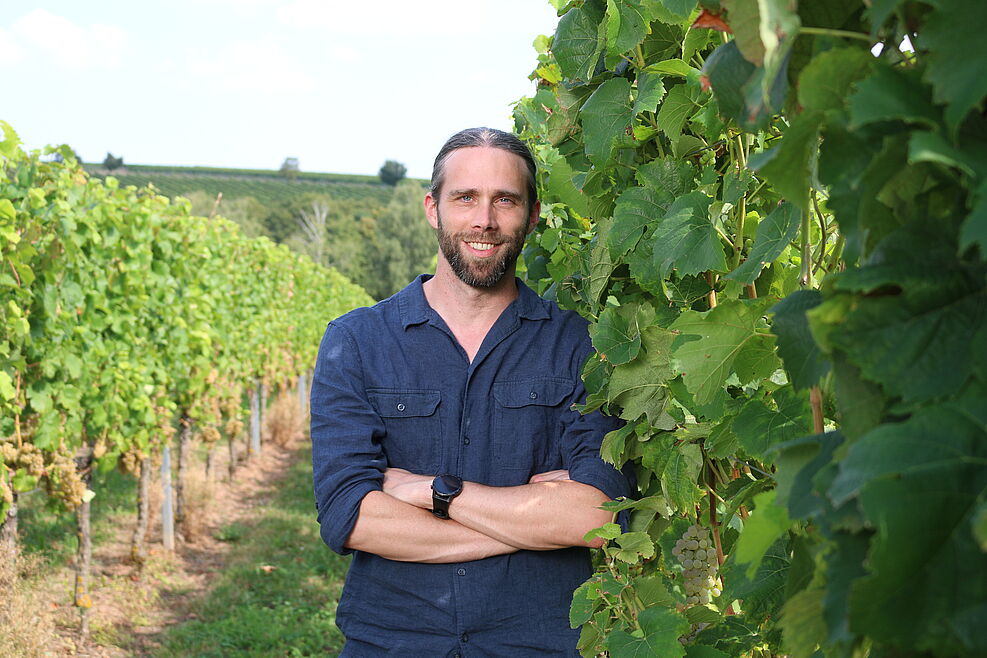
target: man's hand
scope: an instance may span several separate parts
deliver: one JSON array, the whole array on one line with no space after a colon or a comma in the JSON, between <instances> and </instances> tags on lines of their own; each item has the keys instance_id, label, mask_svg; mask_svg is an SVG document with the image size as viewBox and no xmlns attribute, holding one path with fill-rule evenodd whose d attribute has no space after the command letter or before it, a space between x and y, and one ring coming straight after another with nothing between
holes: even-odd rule
<instances>
[{"instance_id":1,"label":"man's hand","mask_svg":"<svg viewBox=\"0 0 987 658\"><path fill-rule=\"evenodd\" d=\"M568 470L559 469L536 474L529 479L529 483L556 481L566 481L570 480L569 474Z\"/></svg>"},{"instance_id":2,"label":"man's hand","mask_svg":"<svg viewBox=\"0 0 987 658\"><path fill-rule=\"evenodd\" d=\"M384 473L382 488L385 493L406 503L428 510L432 509L432 497L431 486L434 476L428 475L418 475L401 468L387 468Z\"/></svg>"}]
</instances>

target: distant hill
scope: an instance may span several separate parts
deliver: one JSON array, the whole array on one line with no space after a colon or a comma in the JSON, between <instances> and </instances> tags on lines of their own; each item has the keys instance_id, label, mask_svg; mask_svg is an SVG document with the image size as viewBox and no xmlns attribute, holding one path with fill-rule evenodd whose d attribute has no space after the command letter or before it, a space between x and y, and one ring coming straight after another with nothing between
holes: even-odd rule
<instances>
[{"instance_id":1,"label":"distant hill","mask_svg":"<svg viewBox=\"0 0 987 658\"><path fill-rule=\"evenodd\" d=\"M338 199L371 199L386 205L391 199L394 188L384 184L375 176L305 172L297 172L292 179L277 170L272 170L144 165L128 165L109 172L101 164L87 163L82 166L92 176L102 178L112 176L125 186L131 185L142 187L151 184L164 195L171 197L186 195L198 189L212 196L222 192L223 198L229 200L250 196L269 208L284 205L309 192L323 194Z\"/></svg>"}]
</instances>

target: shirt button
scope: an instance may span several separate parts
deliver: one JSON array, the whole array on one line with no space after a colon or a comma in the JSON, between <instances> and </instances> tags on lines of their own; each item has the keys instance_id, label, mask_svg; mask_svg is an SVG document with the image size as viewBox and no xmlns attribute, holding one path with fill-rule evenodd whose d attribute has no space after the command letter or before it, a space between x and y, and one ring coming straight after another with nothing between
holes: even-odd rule
<instances>
[{"instance_id":1,"label":"shirt button","mask_svg":"<svg viewBox=\"0 0 987 658\"><path fill-rule=\"evenodd\" d=\"M467 633L465 633L461 635L461 641L465 643L469 641L469 637Z\"/></svg>"},{"instance_id":2,"label":"shirt button","mask_svg":"<svg viewBox=\"0 0 987 658\"><path fill-rule=\"evenodd\" d=\"M466 575L466 570L463 568L459 568L457 571L458 575L462 576Z\"/></svg>"},{"instance_id":3,"label":"shirt button","mask_svg":"<svg viewBox=\"0 0 987 658\"><path fill-rule=\"evenodd\" d=\"M531 391L533 392L530 392L529 397L531 399L537 399L537 394L535 391Z\"/></svg>"},{"instance_id":4,"label":"shirt button","mask_svg":"<svg viewBox=\"0 0 987 658\"><path fill-rule=\"evenodd\" d=\"M398 404L397 405L397 409L399 412L403 412L404 411L406 407L405 404L401 403L400 403Z\"/></svg>"},{"instance_id":5,"label":"shirt button","mask_svg":"<svg viewBox=\"0 0 987 658\"><path fill-rule=\"evenodd\" d=\"M465 437L463 441L464 445L469 445L471 441L470 442L470 438L466 437Z\"/></svg>"}]
</instances>

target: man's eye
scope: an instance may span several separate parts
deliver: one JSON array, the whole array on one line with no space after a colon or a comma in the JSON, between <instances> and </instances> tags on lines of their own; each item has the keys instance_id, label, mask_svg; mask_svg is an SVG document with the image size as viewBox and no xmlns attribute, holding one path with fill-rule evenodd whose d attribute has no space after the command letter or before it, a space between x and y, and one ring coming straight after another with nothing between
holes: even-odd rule
<instances>
[{"instance_id":1,"label":"man's eye","mask_svg":"<svg viewBox=\"0 0 987 658\"><path fill-rule=\"evenodd\" d=\"M503 197L499 199L498 198L498 202L504 205L514 204L514 199L510 197Z\"/></svg>"},{"instance_id":2,"label":"man's eye","mask_svg":"<svg viewBox=\"0 0 987 658\"><path fill-rule=\"evenodd\" d=\"M460 195L459 199L462 201L469 202L473 200L473 196L468 194L462 194L464 195Z\"/></svg>"}]
</instances>

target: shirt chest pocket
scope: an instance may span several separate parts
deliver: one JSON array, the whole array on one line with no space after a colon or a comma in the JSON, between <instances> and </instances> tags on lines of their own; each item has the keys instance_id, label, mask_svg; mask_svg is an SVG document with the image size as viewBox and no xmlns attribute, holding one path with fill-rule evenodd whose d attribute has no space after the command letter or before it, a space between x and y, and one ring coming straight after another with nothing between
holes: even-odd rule
<instances>
[{"instance_id":1,"label":"shirt chest pocket","mask_svg":"<svg viewBox=\"0 0 987 658\"><path fill-rule=\"evenodd\" d=\"M383 422L386 431L382 441L383 451L389 467L401 468L420 474L433 474L437 467L438 447L441 441L441 424L438 410L441 402L440 391L432 390L368 389L367 394L372 405Z\"/></svg>"},{"instance_id":2,"label":"shirt chest pocket","mask_svg":"<svg viewBox=\"0 0 987 658\"><path fill-rule=\"evenodd\" d=\"M497 468L522 476L524 481L533 474L562 467L558 445L561 429L560 420L566 401L573 392L574 385L572 379L543 377L521 380L495 382L493 388L495 402L492 443L494 448Z\"/></svg>"}]
</instances>

